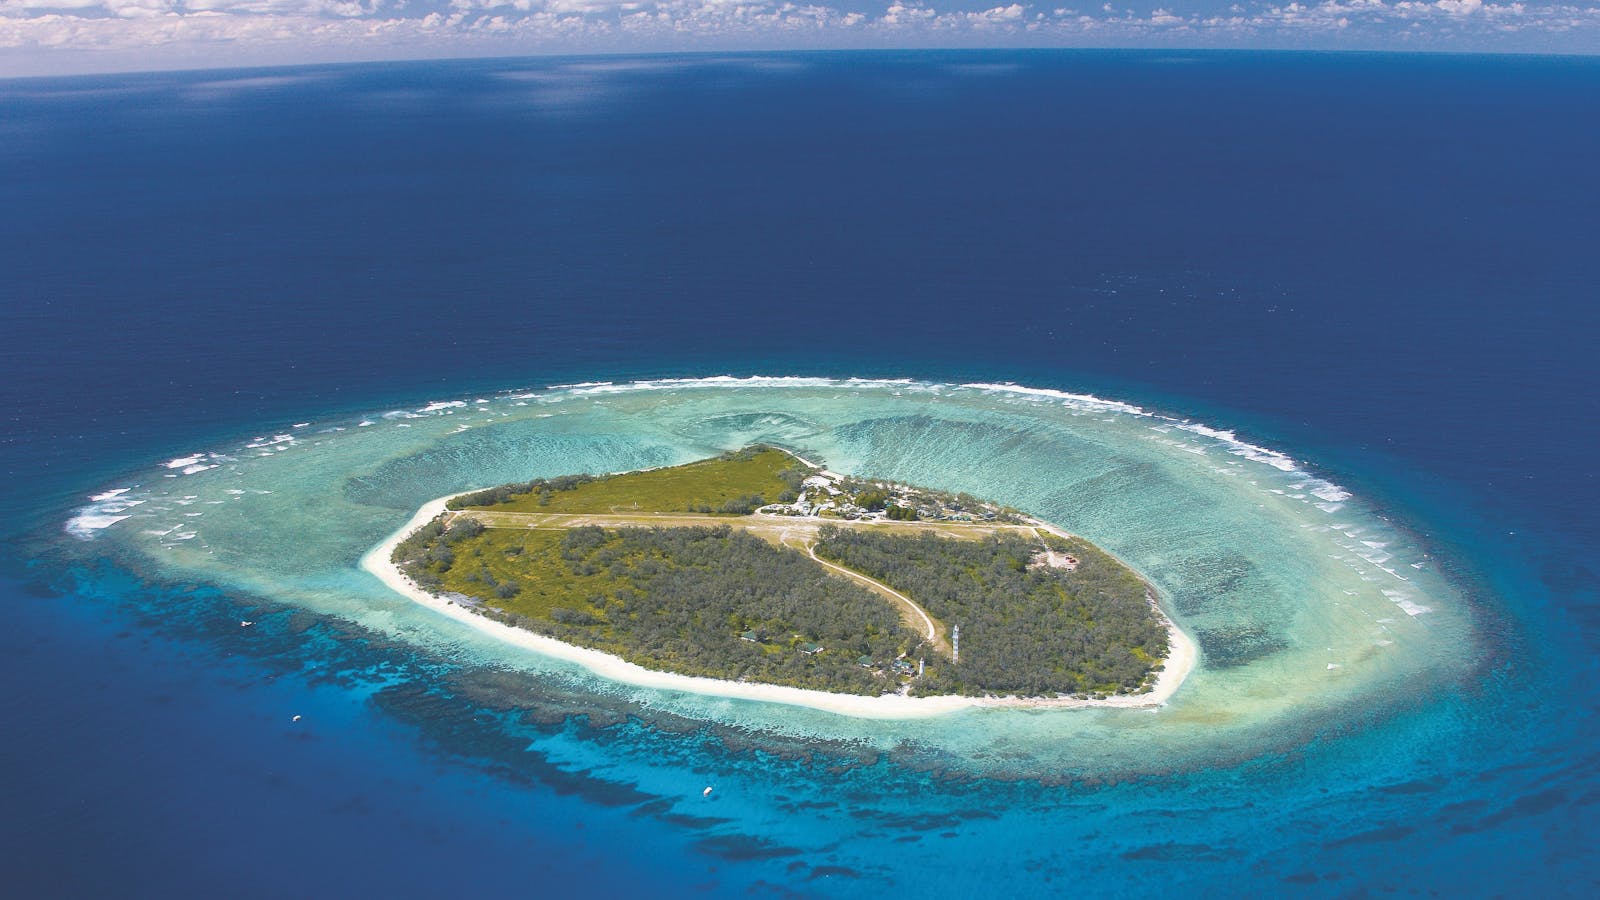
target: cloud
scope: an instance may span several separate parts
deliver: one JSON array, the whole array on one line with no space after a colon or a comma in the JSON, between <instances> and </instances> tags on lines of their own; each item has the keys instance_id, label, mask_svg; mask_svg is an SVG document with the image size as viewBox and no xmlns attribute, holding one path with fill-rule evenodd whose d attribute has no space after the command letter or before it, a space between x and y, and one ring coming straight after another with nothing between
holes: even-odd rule
<instances>
[{"instance_id":1,"label":"cloud","mask_svg":"<svg viewBox=\"0 0 1600 900\"><path fill-rule=\"evenodd\" d=\"M1371 49L1432 47L1442 49L1594 49L1600 46L1600 7L1590 0L1535 3L1486 0L1328 0L1300 2L1213 0L1201 13L1160 6L1142 12L1109 4L1076 8L1007 3L984 8L967 0L890 0L872 8L856 0L801 2L790 0L0 0L0 73L9 61L71 50L138 55L159 65L164 49L182 45L190 58L256 52L260 61L294 62L306 59L398 56L853 46L1163 46L1186 47L1312 46Z\"/></svg>"},{"instance_id":2,"label":"cloud","mask_svg":"<svg viewBox=\"0 0 1600 900\"><path fill-rule=\"evenodd\" d=\"M897 0L886 9L884 13L877 21L881 24L892 27L907 24L926 22L936 17L937 13L916 0L909 4L902 3Z\"/></svg>"}]
</instances>

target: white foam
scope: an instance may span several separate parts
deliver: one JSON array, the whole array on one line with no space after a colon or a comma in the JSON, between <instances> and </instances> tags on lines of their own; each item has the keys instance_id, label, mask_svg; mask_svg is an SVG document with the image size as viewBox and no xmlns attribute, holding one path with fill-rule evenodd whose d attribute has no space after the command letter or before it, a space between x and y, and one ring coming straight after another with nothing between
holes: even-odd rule
<instances>
[{"instance_id":1,"label":"white foam","mask_svg":"<svg viewBox=\"0 0 1600 900\"><path fill-rule=\"evenodd\" d=\"M628 392L710 387L842 387L848 384L835 379L799 376L752 376L741 378L729 375L696 378L641 380L621 385L605 381L584 386L575 385L564 389L566 393L577 395L612 394Z\"/></svg>"},{"instance_id":2,"label":"white foam","mask_svg":"<svg viewBox=\"0 0 1600 900\"><path fill-rule=\"evenodd\" d=\"M591 396L595 394L620 394L631 391L669 391L686 388L888 388L938 391L938 384L922 384L912 378L820 378L806 375L752 375L742 378L732 375L710 375L705 378L648 378L623 384L612 381L581 381L569 384L550 384L549 389L570 396ZM545 394L513 394L506 399L519 400L545 400L550 403L561 398Z\"/></svg>"},{"instance_id":3,"label":"white foam","mask_svg":"<svg viewBox=\"0 0 1600 900\"><path fill-rule=\"evenodd\" d=\"M1412 601L1409 595L1403 592L1384 588L1381 593L1407 614L1414 617L1431 612L1432 608Z\"/></svg>"},{"instance_id":4,"label":"white foam","mask_svg":"<svg viewBox=\"0 0 1600 900\"><path fill-rule=\"evenodd\" d=\"M130 517L129 515L114 515L91 512L85 512L75 516L66 523L65 530L69 533L82 539L87 539L91 537L93 532L106 528Z\"/></svg>"},{"instance_id":5,"label":"white foam","mask_svg":"<svg viewBox=\"0 0 1600 900\"><path fill-rule=\"evenodd\" d=\"M184 457L176 458L165 463L165 467L169 469L181 469L198 463L205 458L206 453L198 453Z\"/></svg>"},{"instance_id":6,"label":"white foam","mask_svg":"<svg viewBox=\"0 0 1600 900\"><path fill-rule=\"evenodd\" d=\"M1293 459L1286 455L1239 439L1232 430L1214 428L1198 423L1187 422L1178 424L1178 428L1216 440L1228 447L1230 452L1242 457L1266 464L1285 472L1298 472L1299 468Z\"/></svg>"},{"instance_id":7,"label":"white foam","mask_svg":"<svg viewBox=\"0 0 1600 900\"><path fill-rule=\"evenodd\" d=\"M1326 482L1320 482L1317 486L1312 488L1310 493L1324 500L1335 503L1350 499L1352 495L1336 485Z\"/></svg>"},{"instance_id":8,"label":"white foam","mask_svg":"<svg viewBox=\"0 0 1600 900\"><path fill-rule=\"evenodd\" d=\"M1403 582L1409 582L1410 579L1402 575L1396 570L1392 568L1379 565L1378 568L1386 573Z\"/></svg>"},{"instance_id":9,"label":"white foam","mask_svg":"<svg viewBox=\"0 0 1600 900\"><path fill-rule=\"evenodd\" d=\"M466 401L458 400L450 401L433 401L418 410L419 413L427 413L440 411L449 409L466 407L468 405Z\"/></svg>"},{"instance_id":10,"label":"white foam","mask_svg":"<svg viewBox=\"0 0 1600 900\"><path fill-rule=\"evenodd\" d=\"M96 532L131 517L129 511L147 501L125 496L130 489L122 488L96 494L91 497L91 504L77 510L64 526L65 531L81 539L89 539Z\"/></svg>"},{"instance_id":11,"label":"white foam","mask_svg":"<svg viewBox=\"0 0 1600 900\"><path fill-rule=\"evenodd\" d=\"M114 498L114 499L97 504L96 508L100 511L105 512L119 512L130 509L136 506L146 503L146 500L141 499L123 498Z\"/></svg>"},{"instance_id":12,"label":"white foam","mask_svg":"<svg viewBox=\"0 0 1600 900\"><path fill-rule=\"evenodd\" d=\"M1109 400L1089 394L1067 392L1054 389L1033 388L1007 383L965 383L962 387L991 392L1008 393L1045 399L1061 400L1063 404L1076 409L1096 411L1114 411L1142 417L1152 414L1140 407L1120 401Z\"/></svg>"}]
</instances>

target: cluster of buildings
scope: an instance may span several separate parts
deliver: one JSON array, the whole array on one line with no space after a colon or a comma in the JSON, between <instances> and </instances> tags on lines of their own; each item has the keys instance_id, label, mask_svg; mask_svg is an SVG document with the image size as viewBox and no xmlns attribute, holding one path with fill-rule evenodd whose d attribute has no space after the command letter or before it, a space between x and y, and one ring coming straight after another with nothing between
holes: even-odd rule
<instances>
[{"instance_id":1,"label":"cluster of buildings","mask_svg":"<svg viewBox=\"0 0 1600 900\"><path fill-rule=\"evenodd\" d=\"M931 495L899 485L876 484L852 491L845 486L842 477L827 472L807 477L802 483L799 495L792 503L772 504L761 508L760 512L773 515L833 518L863 521L888 521L903 518L937 521L990 521L998 517L993 510L968 511L955 499ZM896 515L895 510L914 510L915 516ZM873 501L863 502L862 497L868 494L875 495Z\"/></svg>"}]
</instances>

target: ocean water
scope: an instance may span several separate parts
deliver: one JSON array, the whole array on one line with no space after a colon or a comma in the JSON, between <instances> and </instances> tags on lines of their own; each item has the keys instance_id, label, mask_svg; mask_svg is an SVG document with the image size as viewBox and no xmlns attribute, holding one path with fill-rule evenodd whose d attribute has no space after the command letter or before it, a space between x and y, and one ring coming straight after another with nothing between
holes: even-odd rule
<instances>
[{"instance_id":1,"label":"ocean water","mask_svg":"<svg viewBox=\"0 0 1600 900\"><path fill-rule=\"evenodd\" d=\"M1594 289L1600 69L1592 60L1241 54L920 53L514 60L0 82L0 392L6 528L5 870L23 895L523 894L533 885L590 894L1017 895L1270 892L1588 895L1595 885L1595 440ZM388 594L354 562L428 498L515 477L679 462L760 439L821 455L831 467L988 494L1085 534L1141 568L1202 651L1201 665L1166 709L969 713L905 723L619 687L571 666L513 652Z\"/></svg>"}]
</instances>

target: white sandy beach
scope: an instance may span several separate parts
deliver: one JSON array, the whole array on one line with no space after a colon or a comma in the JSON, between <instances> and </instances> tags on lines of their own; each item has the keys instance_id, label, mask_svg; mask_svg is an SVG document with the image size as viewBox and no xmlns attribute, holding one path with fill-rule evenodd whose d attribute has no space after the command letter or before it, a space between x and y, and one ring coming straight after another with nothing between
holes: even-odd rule
<instances>
[{"instance_id":1,"label":"white sandy beach","mask_svg":"<svg viewBox=\"0 0 1600 900\"><path fill-rule=\"evenodd\" d=\"M1163 614L1169 633L1169 655L1152 691L1142 694L1116 696L1101 700L943 696L918 698L894 694L871 697L764 684L721 680L651 670L601 651L581 647L496 621L422 590L391 562L393 550L407 535L443 512L451 495L425 503L407 523L362 557L360 565L390 588L420 604L508 643L548 657L574 662L604 679L641 687L807 707L860 718L889 719L925 718L976 707L1039 708L1151 708L1165 705L1192 669L1197 657L1195 643Z\"/></svg>"}]
</instances>

